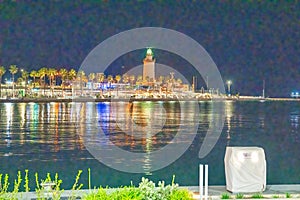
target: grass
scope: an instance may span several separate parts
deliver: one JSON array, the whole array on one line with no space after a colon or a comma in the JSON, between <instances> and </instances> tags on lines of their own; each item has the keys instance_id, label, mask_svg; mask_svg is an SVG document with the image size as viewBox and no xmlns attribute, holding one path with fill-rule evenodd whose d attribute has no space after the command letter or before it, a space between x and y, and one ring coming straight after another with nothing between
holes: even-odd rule
<instances>
[{"instance_id":1,"label":"grass","mask_svg":"<svg viewBox=\"0 0 300 200\"><path fill-rule=\"evenodd\" d=\"M256 193L252 195L251 198L256 199L261 199L265 197L261 194L263 193Z\"/></svg>"},{"instance_id":2,"label":"grass","mask_svg":"<svg viewBox=\"0 0 300 200\"><path fill-rule=\"evenodd\" d=\"M285 194L286 198L292 198L292 195L289 193L287 193Z\"/></svg>"},{"instance_id":3,"label":"grass","mask_svg":"<svg viewBox=\"0 0 300 200\"><path fill-rule=\"evenodd\" d=\"M230 194L226 193L224 193L221 195L221 199L231 199L231 198Z\"/></svg>"},{"instance_id":4,"label":"grass","mask_svg":"<svg viewBox=\"0 0 300 200\"><path fill-rule=\"evenodd\" d=\"M239 193L237 194L236 195L236 199L243 199L244 198L244 194L240 193Z\"/></svg>"}]
</instances>

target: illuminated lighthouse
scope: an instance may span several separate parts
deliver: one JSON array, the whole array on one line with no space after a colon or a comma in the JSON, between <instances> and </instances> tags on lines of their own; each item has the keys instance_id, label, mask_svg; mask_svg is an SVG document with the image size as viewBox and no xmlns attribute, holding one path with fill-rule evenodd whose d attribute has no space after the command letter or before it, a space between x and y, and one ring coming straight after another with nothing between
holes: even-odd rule
<instances>
[{"instance_id":1,"label":"illuminated lighthouse","mask_svg":"<svg viewBox=\"0 0 300 200\"><path fill-rule=\"evenodd\" d=\"M143 61L144 64L143 69L143 81L152 82L156 81L155 80L155 59L153 57L153 53L151 49L149 47L147 50L146 56Z\"/></svg>"}]
</instances>

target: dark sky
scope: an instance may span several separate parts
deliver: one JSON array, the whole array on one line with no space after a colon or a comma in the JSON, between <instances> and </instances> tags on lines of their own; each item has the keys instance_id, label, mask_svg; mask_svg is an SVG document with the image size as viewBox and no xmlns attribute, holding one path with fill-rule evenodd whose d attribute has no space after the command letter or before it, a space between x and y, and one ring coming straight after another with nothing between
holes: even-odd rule
<instances>
[{"instance_id":1,"label":"dark sky","mask_svg":"<svg viewBox=\"0 0 300 200\"><path fill-rule=\"evenodd\" d=\"M185 34L194 39L206 49L218 67L224 80L233 80L232 90L244 95L260 95L262 90L262 83L265 78L267 96L288 96L292 90L300 88L300 4L292 1L176 1L150 1L146 0L134 1L63 1L57 0L55 1L37 1L33 3L29 1L0 1L0 64L6 67L12 64L29 70L38 69L44 66L58 68L62 67L78 69L83 60L94 47L107 38L125 30L141 27L162 27L176 30ZM123 65L133 65L129 60L123 60ZM171 65L176 65L176 61L163 61ZM9 72L5 76L10 77Z\"/></svg>"}]
</instances>

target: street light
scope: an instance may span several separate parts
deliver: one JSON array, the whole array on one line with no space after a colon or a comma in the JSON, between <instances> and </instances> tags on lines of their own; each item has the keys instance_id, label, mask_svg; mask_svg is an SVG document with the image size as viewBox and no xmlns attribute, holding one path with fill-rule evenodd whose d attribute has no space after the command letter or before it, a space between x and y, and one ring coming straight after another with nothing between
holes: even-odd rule
<instances>
[{"instance_id":1,"label":"street light","mask_svg":"<svg viewBox=\"0 0 300 200\"><path fill-rule=\"evenodd\" d=\"M228 93L229 97L231 94L231 86L232 82L233 81L229 80L227 81Z\"/></svg>"}]
</instances>

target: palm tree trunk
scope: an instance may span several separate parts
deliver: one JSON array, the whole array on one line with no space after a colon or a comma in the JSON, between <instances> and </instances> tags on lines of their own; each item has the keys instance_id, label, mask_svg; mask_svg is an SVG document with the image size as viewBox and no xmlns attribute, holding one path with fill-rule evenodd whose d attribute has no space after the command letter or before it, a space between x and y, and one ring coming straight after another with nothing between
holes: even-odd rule
<instances>
[{"instance_id":1,"label":"palm tree trunk","mask_svg":"<svg viewBox=\"0 0 300 200\"><path fill-rule=\"evenodd\" d=\"M80 85L81 97L83 94L83 90L82 81L82 77L80 77Z\"/></svg>"},{"instance_id":2,"label":"palm tree trunk","mask_svg":"<svg viewBox=\"0 0 300 200\"><path fill-rule=\"evenodd\" d=\"M33 77L34 79L33 85L33 89L35 89L35 78L37 77Z\"/></svg>"},{"instance_id":3,"label":"palm tree trunk","mask_svg":"<svg viewBox=\"0 0 300 200\"><path fill-rule=\"evenodd\" d=\"M26 97L27 89L27 78L25 78L25 88L24 97Z\"/></svg>"},{"instance_id":4,"label":"palm tree trunk","mask_svg":"<svg viewBox=\"0 0 300 200\"><path fill-rule=\"evenodd\" d=\"M2 76L0 79L0 99L2 96Z\"/></svg>"},{"instance_id":5,"label":"palm tree trunk","mask_svg":"<svg viewBox=\"0 0 300 200\"><path fill-rule=\"evenodd\" d=\"M13 98L15 98L14 85L14 74L12 77L13 81L12 79L13 89Z\"/></svg>"},{"instance_id":6,"label":"palm tree trunk","mask_svg":"<svg viewBox=\"0 0 300 200\"><path fill-rule=\"evenodd\" d=\"M44 78L44 91L43 92L45 97L46 82L45 83L46 77L46 75Z\"/></svg>"},{"instance_id":7,"label":"palm tree trunk","mask_svg":"<svg viewBox=\"0 0 300 200\"><path fill-rule=\"evenodd\" d=\"M62 94L61 94L63 98L64 96L64 80L62 80L61 89Z\"/></svg>"},{"instance_id":8,"label":"palm tree trunk","mask_svg":"<svg viewBox=\"0 0 300 200\"><path fill-rule=\"evenodd\" d=\"M2 77L0 77L0 99L2 96Z\"/></svg>"},{"instance_id":9,"label":"palm tree trunk","mask_svg":"<svg viewBox=\"0 0 300 200\"><path fill-rule=\"evenodd\" d=\"M53 97L53 79L54 78L50 77L50 85L51 97Z\"/></svg>"}]
</instances>

